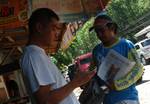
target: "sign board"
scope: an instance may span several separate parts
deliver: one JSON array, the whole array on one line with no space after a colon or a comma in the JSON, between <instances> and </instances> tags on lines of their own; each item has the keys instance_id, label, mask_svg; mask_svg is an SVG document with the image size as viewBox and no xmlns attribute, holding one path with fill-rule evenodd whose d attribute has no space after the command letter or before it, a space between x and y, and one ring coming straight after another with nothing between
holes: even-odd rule
<instances>
[{"instance_id":1,"label":"sign board","mask_svg":"<svg viewBox=\"0 0 150 104\"><path fill-rule=\"evenodd\" d=\"M20 27L25 25L26 22L28 17L27 14L27 7L28 9L27 5L28 7L27 3L28 4L27 0L1 0L0 3L0 30L11 29Z\"/></svg>"}]
</instances>

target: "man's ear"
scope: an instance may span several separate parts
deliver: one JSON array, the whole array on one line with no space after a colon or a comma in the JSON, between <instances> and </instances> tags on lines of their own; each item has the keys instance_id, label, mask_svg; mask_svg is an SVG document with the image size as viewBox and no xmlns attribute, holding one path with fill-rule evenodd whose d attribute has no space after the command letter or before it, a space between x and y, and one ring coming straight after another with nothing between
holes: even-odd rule
<instances>
[{"instance_id":1,"label":"man's ear","mask_svg":"<svg viewBox=\"0 0 150 104\"><path fill-rule=\"evenodd\" d=\"M119 26L115 23L113 24L114 26L113 25L114 29L114 32L117 33L118 27Z\"/></svg>"},{"instance_id":2,"label":"man's ear","mask_svg":"<svg viewBox=\"0 0 150 104\"><path fill-rule=\"evenodd\" d=\"M37 23L36 26L36 30L40 35L43 31L43 27L41 23Z\"/></svg>"}]
</instances>

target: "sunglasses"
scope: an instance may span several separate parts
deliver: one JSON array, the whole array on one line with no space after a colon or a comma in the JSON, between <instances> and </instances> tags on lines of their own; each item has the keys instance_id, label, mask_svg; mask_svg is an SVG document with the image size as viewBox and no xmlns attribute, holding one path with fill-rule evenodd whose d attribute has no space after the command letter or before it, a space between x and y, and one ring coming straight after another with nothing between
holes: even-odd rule
<instances>
[{"instance_id":1,"label":"sunglasses","mask_svg":"<svg viewBox=\"0 0 150 104\"><path fill-rule=\"evenodd\" d=\"M109 28L113 27L114 23L110 22L109 22L103 25L99 25L95 26L94 31L97 33L102 32L107 28L111 29Z\"/></svg>"}]
</instances>

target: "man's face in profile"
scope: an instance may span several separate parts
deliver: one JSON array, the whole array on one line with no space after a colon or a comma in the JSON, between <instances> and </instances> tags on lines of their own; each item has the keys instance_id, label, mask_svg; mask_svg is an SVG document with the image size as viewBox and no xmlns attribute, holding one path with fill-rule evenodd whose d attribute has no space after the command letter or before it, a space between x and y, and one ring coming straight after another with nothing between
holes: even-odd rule
<instances>
[{"instance_id":1,"label":"man's face in profile","mask_svg":"<svg viewBox=\"0 0 150 104\"><path fill-rule=\"evenodd\" d=\"M54 44L56 44L54 43L58 40L58 36L60 31L60 24L58 20L54 19L53 18L50 22L45 25L43 25L43 31L42 29L43 39L44 41L42 42L44 42L46 46L50 46Z\"/></svg>"},{"instance_id":2,"label":"man's face in profile","mask_svg":"<svg viewBox=\"0 0 150 104\"><path fill-rule=\"evenodd\" d=\"M98 38L104 43L106 43L110 41L112 37L113 37L111 31L112 33L112 30L108 28L107 24L109 24L109 21L105 19L97 19L94 23L95 31L97 35Z\"/></svg>"}]
</instances>

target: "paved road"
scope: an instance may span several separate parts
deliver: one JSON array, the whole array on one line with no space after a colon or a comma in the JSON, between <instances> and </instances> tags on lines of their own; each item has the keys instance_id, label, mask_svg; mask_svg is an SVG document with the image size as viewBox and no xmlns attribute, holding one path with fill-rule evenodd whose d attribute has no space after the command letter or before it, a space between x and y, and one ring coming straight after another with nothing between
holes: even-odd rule
<instances>
[{"instance_id":1,"label":"paved road","mask_svg":"<svg viewBox=\"0 0 150 104\"><path fill-rule=\"evenodd\" d=\"M148 66L145 66L145 71L143 77L143 83L142 83L136 87L139 93L140 104L150 104L150 65L146 65Z\"/></svg>"}]
</instances>

